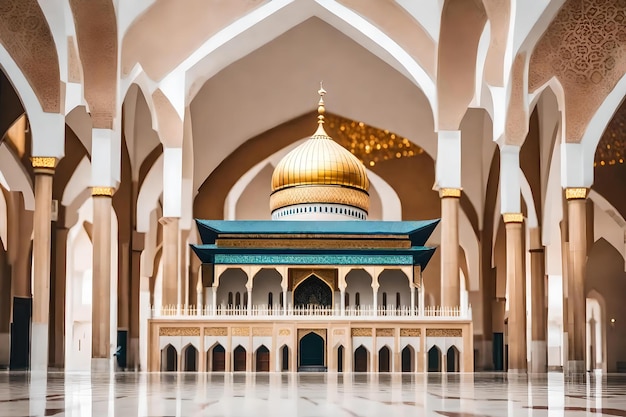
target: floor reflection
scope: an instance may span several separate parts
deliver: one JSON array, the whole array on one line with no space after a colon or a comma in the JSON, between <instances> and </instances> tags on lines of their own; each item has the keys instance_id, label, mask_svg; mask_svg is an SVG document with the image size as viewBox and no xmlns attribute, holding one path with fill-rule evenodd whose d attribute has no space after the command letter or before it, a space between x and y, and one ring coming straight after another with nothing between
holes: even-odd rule
<instances>
[{"instance_id":1,"label":"floor reflection","mask_svg":"<svg viewBox=\"0 0 626 417\"><path fill-rule=\"evenodd\" d=\"M556 373L528 376L500 374L326 374L266 374L224 373L220 374L134 373L103 374L53 373L42 375L23 373L0 373L0 416L273 416L431 416L464 417L521 415L557 417L578 413L626 417L626 375L588 375L572 379Z\"/></svg>"}]
</instances>

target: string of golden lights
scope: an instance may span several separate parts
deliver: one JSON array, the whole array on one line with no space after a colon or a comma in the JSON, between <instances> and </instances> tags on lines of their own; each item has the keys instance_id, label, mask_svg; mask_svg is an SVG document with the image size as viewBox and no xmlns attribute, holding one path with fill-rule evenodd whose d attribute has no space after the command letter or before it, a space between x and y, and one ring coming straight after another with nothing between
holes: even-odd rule
<instances>
[{"instance_id":1,"label":"string of golden lights","mask_svg":"<svg viewBox=\"0 0 626 417\"><path fill-rule=\"evenodd\" d=\"M605 130L596 150L594 162L594 166L609 166L619 164L623 164L626 157L626 109L623 105L615 115Z\"/></svg>"},{"instance_id":2,"label":"string of golden lights","mask_svg":"<svg viewBox=\"0 0 626 417\"><path fill-rule=\"evenodd\" d=\"M377 128L364 123L333 115L326 115L326 124L330 135L335 141L343 146L363 162L366 166L371 167L382 161L411 157L424 153L424 150L407 139L389 131Z\"/></svg>"}]
</instances>

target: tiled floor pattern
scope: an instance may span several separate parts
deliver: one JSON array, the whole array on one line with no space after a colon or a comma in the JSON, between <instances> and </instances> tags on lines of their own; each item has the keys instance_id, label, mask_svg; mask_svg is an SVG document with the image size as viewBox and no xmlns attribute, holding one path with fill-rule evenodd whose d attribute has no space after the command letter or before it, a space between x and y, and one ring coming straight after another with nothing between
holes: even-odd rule
<instances>
[{"instance_id":1,"label":"tiled floor pattern","mask_svg":"<svg viewBox=\"0 0 626 417\"><path fill-rule=\"evenodd\" d=\"M502 374L437 375L297 374L149 374L119 373L114 375L49 373L47 377L18 373L0 373L0 416L73 416L88 417L111 416L242 416L291 416L355 417L360 416L393 417L414 416L476 417L483 416L626 416L626 375L582 376L573 380L556 373L540 376L513 376Z\"/></svg>"}]
</instances>

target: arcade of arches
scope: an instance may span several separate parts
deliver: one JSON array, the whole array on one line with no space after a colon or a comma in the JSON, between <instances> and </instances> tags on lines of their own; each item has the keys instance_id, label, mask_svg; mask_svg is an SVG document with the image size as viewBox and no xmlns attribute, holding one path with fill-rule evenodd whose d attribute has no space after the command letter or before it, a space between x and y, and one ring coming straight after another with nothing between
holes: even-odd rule
<instances>
[{"instance_id":1,"label":"arcade of arches","mask_svg":"<svg viewBox=\"0 0 626 417\"><path fill-rule=\"evenodd\" d=\"M182 7L167 0L38 2L34 0L10 0L0 7L0 367L37 370L148 369L150 356L162 371L297 371L301 366L347 372L454 372L473 362L473 370L626 372L626 163L626 34L624 0L547 0L535 2L486 0L405 1L316 0L194 1ZM424 245L437 248L419 283L395 276L396 270L374 272L366 285L360 267L343 276L348 291L326 286L324 276L307 277L297 288L287 289L281 268L264 268L253 284L244 266L210 272L189 247L202 241L193 219L248 221L304 214L308 209L368 221L442 220ZM369 207L340 208L333 204L273 209L272 174L284 157L314 132L319 80L328 91L325 131L363 164L368 183ZM158 343L148 337L156 305L179 311L210 305L214 297L233 311L283 310L290 302L303 309L310 304L331 309L370 305L378 318L354 328L317 320L304 327L290 326L290 342L265 334L266 325L256 328L237 313L219 328L197 327L202 343L194 342L196 335L177 330ZM471 311L472 353L451 337L412 333L420 326L381 325L379 310Z\"/></svg>"}]
</instances>

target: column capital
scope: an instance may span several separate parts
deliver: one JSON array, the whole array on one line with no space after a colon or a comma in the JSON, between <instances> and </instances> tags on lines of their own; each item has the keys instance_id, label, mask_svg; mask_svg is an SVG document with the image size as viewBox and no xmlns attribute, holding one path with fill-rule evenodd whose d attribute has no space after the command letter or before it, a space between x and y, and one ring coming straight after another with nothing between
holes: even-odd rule
<instances>
[{"instance_id":1,"label":"column capital","mask_svg":"<svg viewBox=\"0 0 626 417\"><path fill-rule=\"evenodd\" d=\"M93 186L92 189L92 196L94 197L99 196L108 197L112 197L115 191L115 188L107 186Z\"/></svg>"},{"instance_id":2,"label":"column capital","mask_svg":"<svg viewBox=\"0 0 626 417\"><path fill-rule=\"evenodd\" d=\"M161 225L166 225L174 222L179 220L179 218L177 217L171 217L163 216L165 217L161 217L158 221Z\"/></svg>"},{"instance_id":3,"label":"column capital","mask_svg":"<svg viewBox=\"0 0 626 417\"><path fill-rule=\"evenodd\" d=\"M504 222L505 223L523 223L524 217L522 213L504 213L502 214Z\"/></svg>"},{"instance_id":4,"label":"column capital","mask_svg":"<svg viewBox=\"0 0 626 417\"><path fill-rule=\"evenodd\" d=\"M584 187L566 187L565 190L565 195L567 200L578 200L582 199L583 200L587 198L589 189Z\"/></svg>"},{"instance_id":5,"label":"column capital","mask_svg":"<svg viewBox=\"0 0 626 417\"><path fill-rule=\"evenodd\" d=\"M48 157L36 156L31 158L31 162L33 167L36 174L48 174L53 175L56 167L57 161L58 161L56 157Z\"/></svg>"},{"instance_id":6,"label":"column capital","mask_svg":"<svg viewBox=\"0 0 626 417\"><path fill-rule=\"evenodd\" d=\"M442 198L460 198L462 189L460 188L440 188L439 191L439 197Z\"/></svg>"}]
</instances>

